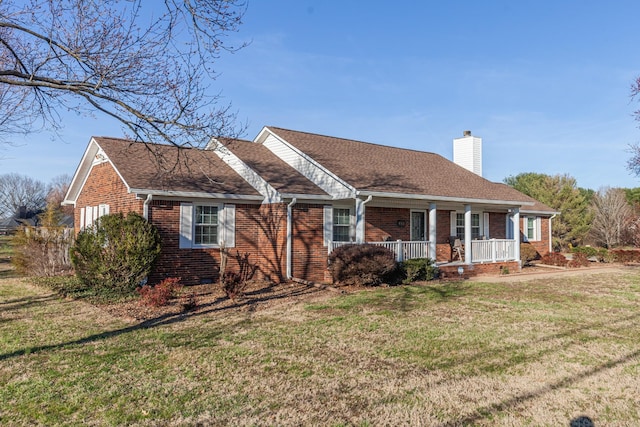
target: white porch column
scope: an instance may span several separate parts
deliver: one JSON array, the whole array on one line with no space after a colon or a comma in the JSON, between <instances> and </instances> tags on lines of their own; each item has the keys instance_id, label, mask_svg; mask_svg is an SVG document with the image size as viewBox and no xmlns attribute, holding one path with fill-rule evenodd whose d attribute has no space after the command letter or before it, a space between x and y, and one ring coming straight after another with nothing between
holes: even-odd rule
<instances>
[{"instance_id":1,"label":"white porch column","mask_svg":"<svg viewBox=\"0 0 640 427\"><path fill-rule=\"evenodd\" d=\"M372 198L371 194L365 201L357 197L355 199L355 209L356 207L355 216L355 232L356 230L355 243L361 244L365 242L365 206Z\"/></svg>"},{"instance_id":2,"label":"white porch column","mask_svg":"<svg viewBox=\"0 0 640 427\"><path fill-rule=\"evenodd\" d=\"M514 237L515 243L514 254L516 261L520 262L520 215L519 208L515 208L513 211L513 228L514 234L513 239Z\"/></svg>"},{"instance_id":3,"label":"white porch column","mask_svg":"<svg viewBox=\"0 0 640 427\"><path fill-rule=\"evenodd\" d=\"M435 261L437 257L436 254L437 226L436 228L437 214L436 203L430 203L429 208L429 216L428 220L429 226L428 238L429 242L429 256Z\"/></svg>"},{"instance_id":4,"label":"white porch column","mask_svg":"<svg viewBox=\"0 0 640 427\"><path fill-rule=\"evenodd\" d=\"M472 232L472 228L471 226L472 222L472 218L471 205L467 204L464 207L465 210L464 215L465 238L464 245L465 245L464 252L465 264L471 264L472 256L471 250Z\"/></svg>"}]
</instances>

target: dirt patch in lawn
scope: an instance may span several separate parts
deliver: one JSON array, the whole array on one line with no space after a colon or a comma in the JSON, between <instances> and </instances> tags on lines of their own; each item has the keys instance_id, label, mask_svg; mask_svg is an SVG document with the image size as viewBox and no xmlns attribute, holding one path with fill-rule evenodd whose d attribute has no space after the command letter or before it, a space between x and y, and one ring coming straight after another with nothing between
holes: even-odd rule
<instances>
[{"instance_id":1,"label":"dirt patch in lawn","mask_svg":"<svg viewBox=\"0 0 640 427\"><path fill-rule=\"evenodd\" d=\"M184 287L177 298L170 300L168 305L160 307L152 307L145 305L138 299L122 303L101 305L99 307L115 316L133 321L153 319L172 315L187 314L195 312L205 313L244 312L253 312L279 306L286 306L295 303L316 301L328 298L342 292L354 292L356 288L350 287L329 287L293 282L278 284L262 281L254 281L249 283L244 295L235 299L228 298L219 284L208 284L188 286ZM189 298L192 294L195 298L195 307L189 307Z\"/></svg>"}]
</instances>

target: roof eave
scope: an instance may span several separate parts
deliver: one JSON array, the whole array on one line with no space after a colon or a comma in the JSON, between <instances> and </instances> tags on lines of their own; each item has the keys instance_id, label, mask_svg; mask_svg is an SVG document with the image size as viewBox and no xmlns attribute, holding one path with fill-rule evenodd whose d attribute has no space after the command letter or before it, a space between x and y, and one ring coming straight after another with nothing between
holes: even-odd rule
<instances>
[{"instance_id":1,"label":"roof eave","mask_svg":"<svg viewBox=\"0 0 640 427\"><path fill-rule=\"evenodd\" d=\"M252 201L261 201L265 198L261 195L246 195L230 193L216 193L198 192L180 191L166 190L144 189L132 188L128 191L131 193L148 195L169 197L196 198L230 199Z\"/></svg>"},{"instance_id":2,"label":"roof eave","mask_svg":"<svg viewBox=\"0 0 640 427\"><path fill-rule=\"evenodd\" d=\"M520 213L525 214L545 215L560 215L561 213L562 212L556 211L552 211L534 210L530 210L522 209L521 208Z\"/></svg>"},{"instance_id":3,"label":"roof eave","mask_svg":"<svg viewBox=\"0 0 640 427\"><path fill-rule=\"evenodd\" d=\"M509 200L481 199L455 197L432 195L411 194L386 192L364 191L358 191L358 195L367 196L404 199L436 201L460 203L497 205L508 206L534 206L533 202Z\"/></svg>"}]
</instances>

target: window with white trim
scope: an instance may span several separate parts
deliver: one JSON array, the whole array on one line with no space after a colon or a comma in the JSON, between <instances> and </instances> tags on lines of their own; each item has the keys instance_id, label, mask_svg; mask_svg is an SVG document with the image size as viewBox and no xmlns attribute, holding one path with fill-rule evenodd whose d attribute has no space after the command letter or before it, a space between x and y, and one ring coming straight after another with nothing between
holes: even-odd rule
<instances>
[{"instance_id":1,"label":"window with white trim","mask_svg":"<svg viewBox=\"0 0 640 427\"><path fill-rule=\"evenodd\" d=\"M523 233L525 237L526 241L537 241L541 240L540 231L540 217L526 216L524 219L524 228Z\"/></svg>"},{"instance_id":2,"label":"window with white trim","mask_svg":"<svg viewBox=\"0 0 640 427\"><path fill-rule=\"evenodd\" d=\"M194 243L197 245L218 245L218 206L202 205L195 205L194 228Z\"/></svg>"},{"instance_id":3,"label":"window with white trim","mask_svg":"<svg viewBox=\"0 0 640 427\"><path fill-rule=\"evenodd\" d=\"M228 204L192 203L185 202L180 204L180 233L179 248L207 248L218 247L224 243L225 247L235 247L235 205Z\"/></svg>"},{"instance_id":4,"label":"window with white trim","mask_svg":"<svg viewBox=\"0 0 640 427\"><path fill-rule=\"evenodd\" d=\"M463 242L465 238L465 213L457 212L452 212L451 217L451 235L460 238ZM483 216L479 213L475 213L471 212L471 238L476 239L480 238L483 229L482 224L482 220Z\"/></svg>"},{"instance_id":5,"label":"window with white trim","mask_svg":"<svg viewBox=\"0 0 640 427\"><path fill-rule=\"evenodd\" d=\"M355 241L355 219L354 210L352 207L344 206L339 206L325 205L323 208L323 220L324 224L323 229L323 242L324 246L328 246L330 242L351 242Z\"/></svg>"},{"instance_id":6,"label":"window with white trim","mask_svg":"<svg viewBox=\"0 0 640 427\"><path fill-rule=\"evenodd\" d=\"M351 210L348 208L333 208L333 241L340 242L347 242L351 241Z\"/></svg>"}]
</instances>

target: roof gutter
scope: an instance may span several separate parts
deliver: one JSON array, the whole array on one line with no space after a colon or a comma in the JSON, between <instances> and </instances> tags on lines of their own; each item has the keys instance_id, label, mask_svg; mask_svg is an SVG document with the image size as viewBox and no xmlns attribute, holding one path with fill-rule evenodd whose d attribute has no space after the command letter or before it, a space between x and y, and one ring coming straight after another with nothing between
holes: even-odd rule
<instances>
[{"instance_id":1,"label":"roof gutter","mask_svg":"<svg viewBox=\"0 0 640 427\"><path fill-rule=\"evenodd\" d=\"M470 203L500 205L527 206L533 206L535 202L508 200L474 199L470 198L451 197L445 196L426 195L383 192L376 192L362 191L358 193L364 196L371 195L376 197L397 198L419 200L438 201L447 202Z\"/></svg>"},{"instance_id":2,"label":"roof gutter","mask_svg":"<svg viewBox=\"0 0 640 427\"><path fill-rule=\"evenodd\" d=\"M292 228L293 230L292 224L293 220L292 215L292 209L298 200L294 197L287 206L287 230L286 253L286 279L290 280L292 277Z\"/></svg>"},{"instance_id":3,"label":"roof gutter","mask_svg":"<svg viewBox=\"0 0 640 427\"><path fill-rule=\"evenodd\" d=\"M128 193L145 194L152 194L156 197L174 197L196 199L208 198L225 199L248 200L257 201L262 201L265 197L261 195L246 195L230 194L216 193L194 192L180 191L158 190L131 188Z\"/></svg>"}]
</instances>

